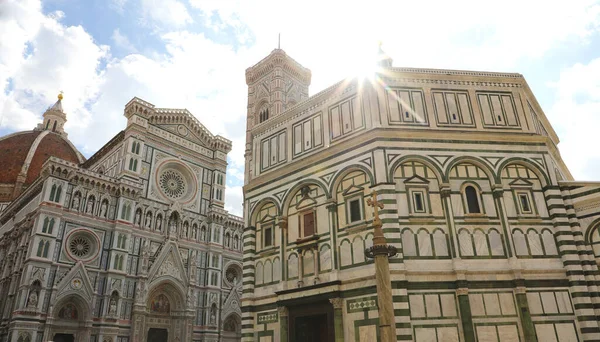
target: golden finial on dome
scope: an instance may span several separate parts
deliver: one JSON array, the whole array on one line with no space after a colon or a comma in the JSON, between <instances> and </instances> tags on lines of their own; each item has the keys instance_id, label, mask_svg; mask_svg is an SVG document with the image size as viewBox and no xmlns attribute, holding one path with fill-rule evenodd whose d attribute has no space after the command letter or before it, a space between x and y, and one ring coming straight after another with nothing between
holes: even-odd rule
<instances>
[{"instance_id":1,"label":"golden finial on dome","mask_svg":"<svg viewBox=\"0 0 600 342\"><path fill-rule=\"evenodd\" d=\"M58 99L61 100L63 99L63 92L61 91L58 95Z\"/></svg>"}]
</instances>

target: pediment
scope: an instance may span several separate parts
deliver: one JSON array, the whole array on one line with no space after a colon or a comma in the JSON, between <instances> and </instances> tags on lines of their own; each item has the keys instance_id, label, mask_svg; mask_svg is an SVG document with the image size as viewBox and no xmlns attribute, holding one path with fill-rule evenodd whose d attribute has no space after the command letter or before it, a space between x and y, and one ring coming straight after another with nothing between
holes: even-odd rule
<instances>
[{"instance_id":1,"label":"pediment","mask_svg":"<svg viewBox=\"0 0 600 342\"><path fill-rule=\"evenodd\" d=\"M186 270L177 245L174 241L167 241L157 257L150 270L148 280L152 283L161 278L170 278L173 280L177 281L185 286L188 284L188 279Z\"/></svg>"},{"instance_id":2,"label":"pediment","mask_svg":"<svg viewBox=\"0 0 600 342\"><path fill-rule=\"evenodd\" d=\"M185 122L180 123L170 124L155 124L155 126L170 133L199 145L200 145L206 148L210 148L211 142L212 139L209 136L205 135L203 137L196 134L194 126Z\"/></svg>"},{"instance_id":3,"label":"pediment","mask_svg":"<svg viewBox=\"0 0 600 342\"><path fill-rule=\"evenodd\" d=\"M527 180L522 178L519 178L514 180L509 184L512 186L529 187L533 186L533 183Z\"/></svg>"},{"instance_id":4,"label":"pediment","mask_svg":"<svg viewBox=\"0 0 600 342\"><path fill-rule=\"evenodd\" d=\"M409 178L404 181L405 184L413 184L426 185L430 183L429 180L417 175L415 175Z\"/></svg>"},{"instance_id":5,"label":"pediment","mask_svg":"<svg viewBox=\"0 0 600 342\"><path fill-rule=\"evenodd\" d=\"M364 188L362 187L357 186L353 184L351 186L344 190L343 195L345 196L354 193L359 192L364 190Z\"/></svg>"},{"instance_id":6,"label":"pediment","mask_svg":"<svg viewBox=\"0 0 600 342\"><path fill-rule=\"evenodd\" d=\"M230 313L235 312L241 316L241 298L236 288L233 288L229 293L225 300L223 304L222 318L226 318Z\"/></svg>"},{"instance_id":7,"label":"pediment","mask_svg":"<svg viewBox=\"0 0 600 342\"><path fill-rule=\"evenodd\" d=\"M79 261L67 273L59 282L57 285L56 299L64 296L75 293L79 294L83 298L91 302L95 294L83 262Z\"/></svg>"},{"instance_id":8,"label":"pediment","mask_svg":"<svg viewBox=\"0 0 600 342\"><path fill-rule=\"evenodd\" d=\"M296 208L299 209L305 208L308 207L313 206L316 204L316 200L315 200L312 198L308 197L304 197L296 204Z\"/></svg>"}]
</instances>

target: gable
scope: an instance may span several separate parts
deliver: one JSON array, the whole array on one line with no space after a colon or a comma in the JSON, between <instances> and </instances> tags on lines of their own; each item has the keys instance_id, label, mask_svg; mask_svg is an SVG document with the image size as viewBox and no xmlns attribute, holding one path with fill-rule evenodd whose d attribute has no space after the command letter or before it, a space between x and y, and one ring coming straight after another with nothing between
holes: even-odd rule
<instances>
[{"instance_id":1,"label":"gable","mask_svg":"<svg viewBox=\"0 0 600 342\"><path fill-rule=\"evenodd\" d=\"M59 282L57 285L56 300L67 295L76 293L86 300L90 302L92 301L94 295L94 291L86 271L85 267L81 261L80 261L72 267Z\"/></svg>"},{"instance_id":2,"label":"gable","mask_svg":"<svg viewBox=\"0 0 600 342\"><path fill-rule=\"evenodd\" d=\"M188 281L187 272L186 272L177 244L173 241L168 240L160 251L158 256L152 266L150 270L148 279L151 283L163 278L169 278L187 287Z\"/></svg>"}]
</instances>

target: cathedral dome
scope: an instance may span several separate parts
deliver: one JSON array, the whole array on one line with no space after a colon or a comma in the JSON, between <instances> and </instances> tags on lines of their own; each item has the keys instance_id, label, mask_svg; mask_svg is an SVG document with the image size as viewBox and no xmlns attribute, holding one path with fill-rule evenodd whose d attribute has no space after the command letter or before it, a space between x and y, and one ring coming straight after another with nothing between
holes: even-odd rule
<instances>
[{"instance_id":1,"label":"cathedral dome","mask_svg":"<svg viewBox=\"0 0 600 342\"><path fill-rule=\"evenodd\" d=\"M62 132L62 123L58 131L55 125L53 130L39 128L35 130L14 133L0 138L0 160L2 164L0 171L0 202L6 202L11 201L15 198L38 177L42 166L48 158L55 157L78 164L84 161L84 158ZM62 109L60 99L50 110Z\"/></svg>"}]
</instances>

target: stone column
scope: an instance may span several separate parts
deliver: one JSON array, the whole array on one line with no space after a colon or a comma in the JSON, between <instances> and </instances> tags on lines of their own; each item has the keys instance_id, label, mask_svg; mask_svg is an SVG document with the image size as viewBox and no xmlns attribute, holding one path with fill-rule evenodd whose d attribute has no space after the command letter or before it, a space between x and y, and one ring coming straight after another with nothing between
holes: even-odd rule
<instances>
[{"instance_id":1,"label":"stone column","mask_svg":"<svg viewBox=\"0 0 600 342\"><path fill-rule=\"evenodd\" d=\"M303 265L304 267L304 251L299 249L298 252L298 287L300 287L304 286L303 280L304 274Z\"/></svg>"},{"instance_id":2,"label":"stone column","mask_svg":"<svg viewBox=\"0 0 600 342\"><path fill-rule=\"evenodd\" d=\"M456 292L457 294L459 307L463 330L464 338L464 342L476 342L475 336L474 329L472 321L472 316L470 307L470 303L468 295L468 288L464 287L459 287Z\"/></svg>"},{"instance_id":3,"label":"stone column","mask_svg":"<svg viewBox=\"0 0 600 342\"><path fill-rule=\"evenodd\" d=\"M314 266L314 284L316 284L320 281L319 276L319 249L317 244L314 248L313 252Z\"/></svg>"},{"instance_id":4,"label":"stone column","mask_svg":"<svg viewBox=\"0 0 600 342\"><path fill-rule=\"evenodd\" d=\"M517 286L515 293L517 304L518 309L520 313L521 324L523 329L525 341L538 342L535 331L535 327L532 321L528 306L528 302L526 296L526 288L523 286Z\"/></svg>"},{"instance_id":5,"label":"stone column","mask_svg":"<svg viewBox=\"0 0 600 342\"><path fill-rule=\"evenodd\" d=\"M333 298L328 301L333 305L334 311L334 322L335 342L344 342L343 316L343 303L344 303L342 298Z\"/></svg>"},{"instance_id":6,"label":"stone column","mask_svg":"<svg viewBox=\"0 0 600 342\"><path fill-rule=\"evenodd\" d=\"M501 184L493 185L493 197L495 200L498 211L498 216L500 217L506 244L508 255L506 255L510 258L515 257L516 253L512 244L512 234L511 230L506 213L504 202L504 191Z\"/></svg>"},{"instance_id":7,"label":"stone column","mask_svg":"<svg viewBox=\"0 0 600 342\"><path fill-rule=\"evenodd\" d=\"M287 308L288 307L281 306L283 307L278 307L279 324L280 336L280 342L288 342L288 336L289 316L289 312Z\"/></svg>"}]
</instances>

